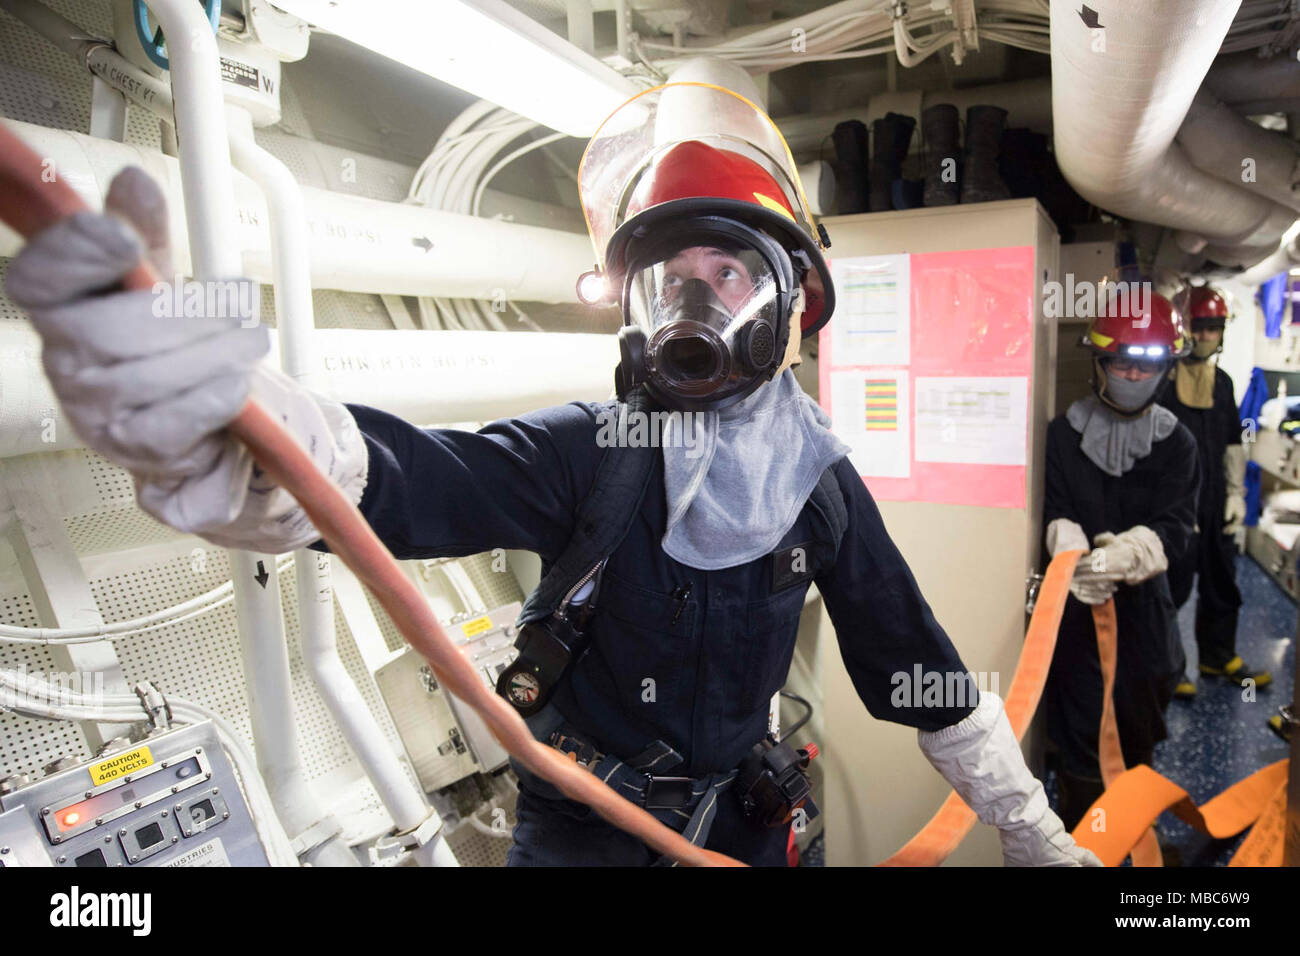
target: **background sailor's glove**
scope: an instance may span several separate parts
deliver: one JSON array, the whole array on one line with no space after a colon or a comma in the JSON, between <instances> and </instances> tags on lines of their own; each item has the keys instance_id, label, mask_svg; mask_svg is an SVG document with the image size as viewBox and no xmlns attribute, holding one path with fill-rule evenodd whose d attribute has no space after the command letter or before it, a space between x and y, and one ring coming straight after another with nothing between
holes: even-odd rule
<instances>
[{"instance_id":1,"label":"background sailor's glove","mask_svg":"<svg viewBox=\"0 0 1300 956\"><path fill-rule=\"evenodd\" d=\"M1029 772L999 696L982 690L976 710L958 723L934 732L918 732L920 749L983 823L999 828L1006 866L1102 866L1093 852L1078 846L1049 806L1041 783Z\"/></svg>"},{"instance_id":2,"label":"background sailor's glove","mask_svg":"<svg viewBox=\"0 0 1300 956\"><path fill-rule=\"evenodd\" d=\"M1118 583L1114 578L1092 574L1089 569L1089 555L1085 554L1080 559L1070 583L1070 591L1080 601L1089 605L1101 605L1112 596ZM1064 551L1075 550L1092 552L1086 534L1080 525L1066 518L1058 518L1049 523L1046 534L1047 547L1052 557Z\"/></svg>"},{"instance_id":3,"label":"background sailor's glove","mask_svg":"<svg viewBox=\"0 0 1300 956\"><path fill-rule=\"evenodd\" d=\"M1243 531L1247 510L1245 495L1246 454L1244 446L1238 443L1226 446L1223 463L1226 491L1223 534L1237 536Z\"/></svg>"},{"instance_id":4,"label":"background sailor's glove","mask_svg":"<svg viewBox=\"0 0 1300 956\"><path fill-rule=\"evenodd\" d=\"M5 284L12 299L28 311L43 342L42 359L47 376L72 427L88 446L132 473L141 508L177 530L199 533L219 545L274 552L301 546L319 538L292 497L257 474L248 451L223 430L252 394L283 425L355 502L359 499L366 479L367 451L353 419L342 405L311 394L261 362L269 347L267 332L251 317L169 316L174 300L169 262L165 200L154 182L140 169L128 168L115 177L105 201L105 214L78 213L38 233L9 266ZM153 290L121 291L121 280L145 254L165 281Z\"/></svg>"},{"instance_id":5,"label":"background sailor's glove","mask_svg":"<svg viewBox=\"0 0 1300 956\"><path fill-rule=\"evenodd\" d=\"M1093 554L1090 559L1092 570L1102 574L1116 575L1126 584L1137 585L1167 570L1168 564L1162 541L1154 531L1146 526L1139 525L1115 535L1108 532L1101 533L1094 538L1094 543L1101 551L1101 555Z\"/></svg>"}]
</instances>

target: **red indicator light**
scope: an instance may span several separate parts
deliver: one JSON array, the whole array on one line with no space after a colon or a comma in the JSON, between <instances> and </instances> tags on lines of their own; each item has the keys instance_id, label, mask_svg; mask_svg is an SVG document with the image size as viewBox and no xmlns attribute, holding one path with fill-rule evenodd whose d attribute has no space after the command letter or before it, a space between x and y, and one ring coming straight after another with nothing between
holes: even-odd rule
<instances>
[{"instance_id":1,"label":"red indicator light","mask_svg":"<svg viewBox=\"0 0 1300 956\"><path fill-rule=\"evenodd\" d=\"M69 829L77 825L81 819L81 814L76 810L69 810L63 814L60 821L60 825L62 829Z\"/></svg>"}]
</instances>

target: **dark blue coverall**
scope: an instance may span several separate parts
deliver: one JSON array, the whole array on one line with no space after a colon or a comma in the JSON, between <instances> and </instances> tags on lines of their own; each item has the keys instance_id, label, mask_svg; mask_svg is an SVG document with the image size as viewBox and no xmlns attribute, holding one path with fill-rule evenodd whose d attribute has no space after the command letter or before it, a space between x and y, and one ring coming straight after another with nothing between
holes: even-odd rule
<instances>
[{"instance_id":1,"label":"dark blue coverall","mask_svg":"<svg viewBox=\"0 0 1300 956\"><path fill-rule=\"evenodd\" d=\"M1194 627L1200 663L1221 669L1236 656L1236 633L1242 598L1236 583L1236 547L1233 537L1224 533L1224 517L1227 494L1224 457L1228 445L1240 444L1242 429L1231 378L1221 368L1216 368L1211 409L1190 408L1180 400L1172 383L1159 401L1174 413L1196 440L1201 480L1197 514L1197 536L1179 562L1170 561L1169 577L1174 606L1181 607L1190 597L1195 577L1198 595Z\"/></svg>"},{"instance_id":2,"label":"dark blue coverall","mask_svg":"<svg viewBox=\"0 0 1300 956\"><path fill-rule=\"evenodd\" d=\"M667 520L662 457L656 456L655 470L633 526L606 566L588 631L590 643L552 699L565 728L624 760L661 739L685 758L675 775L698 777L735 768L766 732L770 698L786 682L808 580L773 592L772 562L766 558L723 570L701 571L675 562L660 547ZM611 402L560 405L487 425L478 432L418 428L392 415L363 406L349 405L369 448L369 475L359 509L398 559L469 555L499 548L535 551L547 566L564 550L605 449L597 445L598 413L614 408ZM927 730L947 727L969 715L977 700L960 707L892 706L893 674L967 672L951 642L930 611L861 478L846 457L833 466L848 508L848 524L834 566L817 570L814 577L835 626L843 660L859 695L873 716ZM658 856L646 846L525 772L521 776L511 865L647 865ZM752 864L784 865L788 830L759 828L743 818L738 798L724 790L705 846ZM781 546L811 540L812 517L807 506ZM682 828L670 810L654 814Z\"/></svg>"}]
</instances>

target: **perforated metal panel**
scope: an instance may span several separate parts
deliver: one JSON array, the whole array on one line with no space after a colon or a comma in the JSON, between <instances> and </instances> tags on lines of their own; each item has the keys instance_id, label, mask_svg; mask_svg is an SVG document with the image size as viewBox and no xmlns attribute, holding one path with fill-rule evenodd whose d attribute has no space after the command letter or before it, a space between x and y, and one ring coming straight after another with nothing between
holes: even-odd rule
<instances>
[{"instance_id":1,"label":"perforated metal panel","mask_svg":"<svg viewBox=\"0 0 1300 956\"><path fill-rule=\"evenodd\" d=\"M13 119L53 128L89 133L92 76L83 66L7 13L0 11L0 113ZM107 0L41 0L45 5L82 27L88 35L111 37L111 17ZM128 108L126 142L159 148L161 140L158 120L143 109Z\"/></svg>"},{"instance_id":2,"label":"perforated metal panel","mask_svg":"<svg viewBox=\"0 0 1300 956\"><path fill-rule=\"evenodd\" d=\"M372 330L392 330L394 326L379 295L343 292L332 290L314 290L312 295L315 324L316 328L342 328ZM263 284L260 317L263 323L272 328L277 326L273 289L270 284Z\"/></svg>"}]
</instances>

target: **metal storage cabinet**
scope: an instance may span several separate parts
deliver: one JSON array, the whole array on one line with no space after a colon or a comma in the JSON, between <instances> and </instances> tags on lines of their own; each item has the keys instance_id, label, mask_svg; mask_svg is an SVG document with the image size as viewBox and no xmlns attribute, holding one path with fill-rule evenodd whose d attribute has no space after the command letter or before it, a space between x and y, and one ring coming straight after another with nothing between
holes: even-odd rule
<instances>
[{"instance_id":1,"label":"metal storage cabinet","mask_svg":"<svg viewBox=\"0 0 1300 956\"><path fill-rule=\"evenodd\" d=\"M954 251L1027 246L1034 248L1032 347L1027 434L1027 465L1023 506L1007 508L941 504L918 501L879 503L886 526L914 573L940 624L947 630L969 671L999 674L999 692L1005 697L1024 637L1027 575L1039 568L1045 429L1055 412L1056 325L1043 316L1043 282L1056 279L1060 240L1051 220L1033 198L833 218L826 220L834 257ZM823 690L826 857L828 866L876 864L902 846L938 809L950 789L917 748L915 730L871 718L858 698L840 659L831 623L822 607L817 643ZM969 865L1001 865L1000 845L994 829L978 825L949 861ZM1026 753L1033 752L1034 731L1025 740Z\"/></svg>"}]
</instances>

